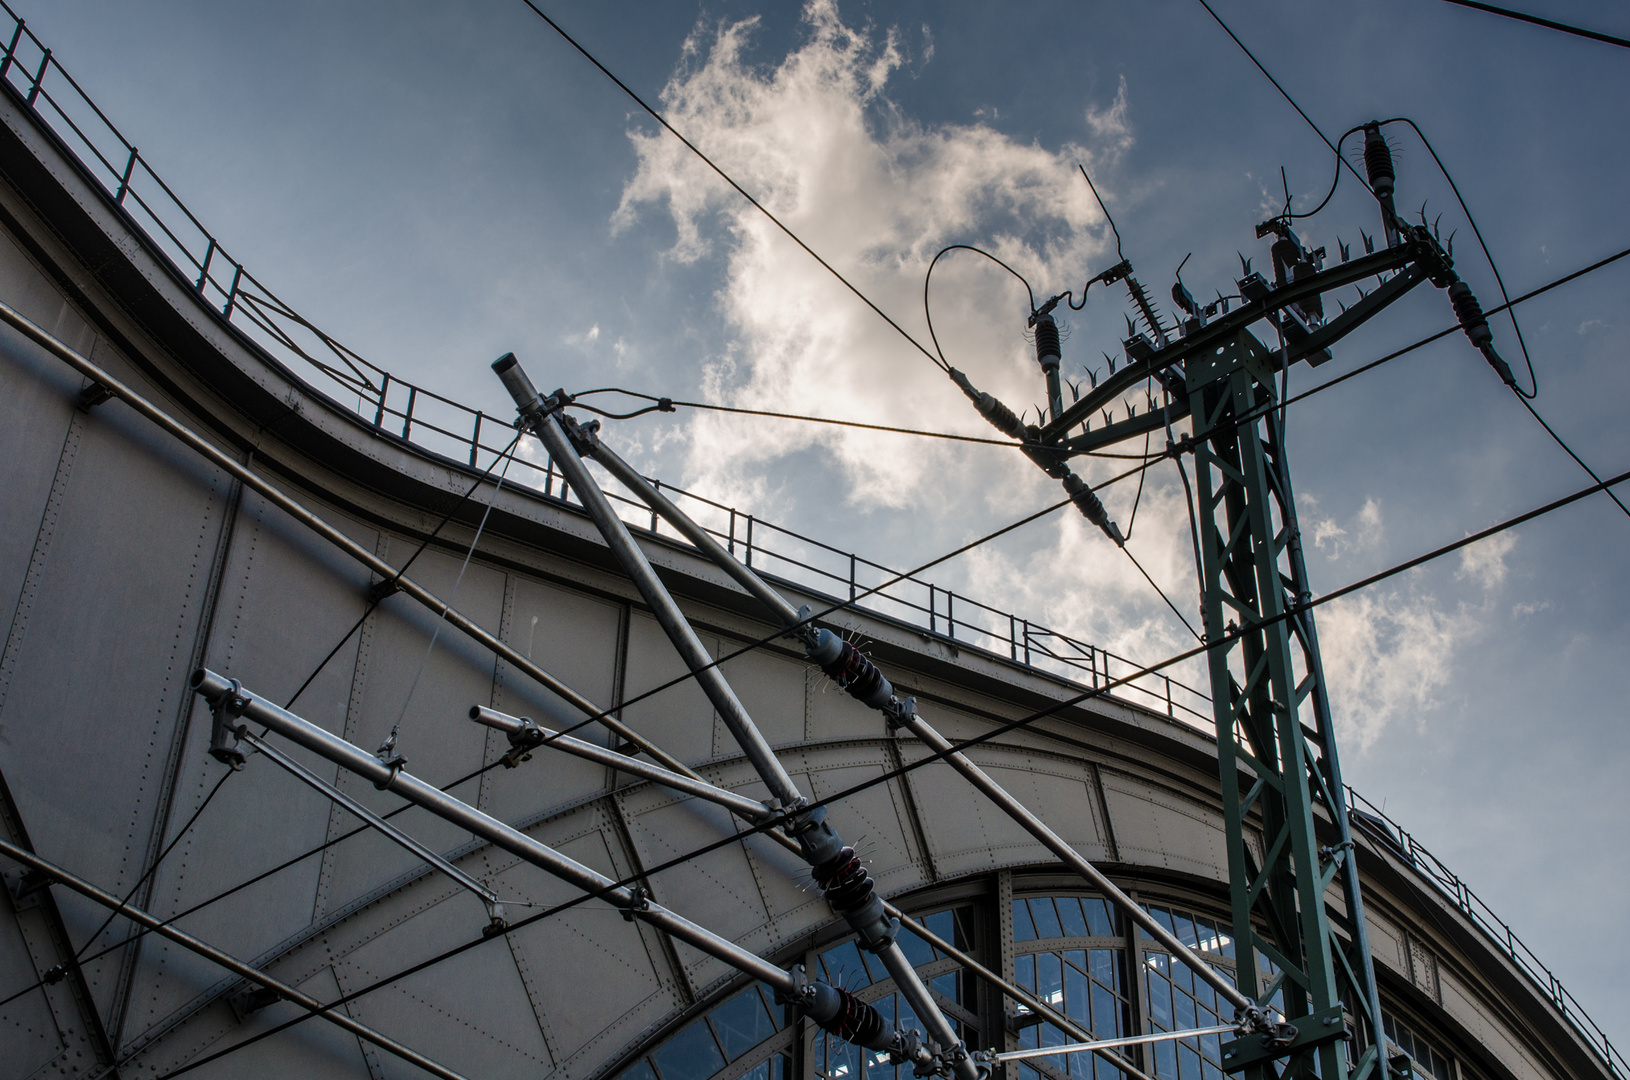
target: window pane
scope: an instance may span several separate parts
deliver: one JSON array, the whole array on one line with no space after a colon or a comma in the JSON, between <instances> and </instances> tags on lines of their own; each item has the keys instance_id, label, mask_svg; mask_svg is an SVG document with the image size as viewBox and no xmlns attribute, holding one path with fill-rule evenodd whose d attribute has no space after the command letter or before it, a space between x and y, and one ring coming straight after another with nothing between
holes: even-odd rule
<instances>
[{"instance_id":1,"label":"window pane","mask_svg":"<svg viewBox=\"0 0 1630 1080\"><path fill-rule=\"evenodd\" d=\"M1092 949L1090 955L1090 973L1096 981L1118 992L1122 991L1116 951L1107 949Z\"/></svg>"},{"instance_id":2,"label":"window pane","mask_svg":"<svg viewBox=\"0 0 1630 1080\"><path fill-rule=\"evenodd\" d=\"M655 1074L648 1060L642 1059L623 1072L620 1076L620 1080L656 1080Z\"/></svg>"},{"instance_id":3,"label":"window pane","mask_svg":"<svg viewBox=\"0 0 1630 1080\"><path fill-rule=\"evenodd\" d=\"M784 1026L784 1016L786 1007L776 1003L772 992L767 987L760 984L757 988L762 996L766 1007L777 1030Z\"/></svg>"},{"instance_id":4,"label":"window pane","mask_svg":"<svg viewBox=\"0 0 1630 1080\"><path fill-rule=\"evenodd\" d=\"M1106 901L1101 899L1089 899L1082 902L1089 926L1091 936L1106 937L1119 936L1118 920Z\"/></svg>"},{"instance_id":5,"label":"window pane","mask_svg":"<svg viewBox=\"0 0 1630 1080\"><path fill-rule=\"evenodd\" d=\"M752 988L736 996L713 1011L709 1016L715 1032L727 1058L733 1060L775 1033L775 1027L756 988Z\"/></svg>"},{"instance_id":6,"label":"window pane","mask_svg":"<svg viewBox=\"0 0 1630 1080\"><path fill-rule=\"evenodd\" d=\"M723 1067L726 1062L705 1022L697 1021L686 1027L653 1052L652 1057L663 1080L704 1080Z\"/></svg>"},{"instance_id":7,"label":"window pane","mask_svg":"<svg viewBox=\"0 0 1630 1080\"><path fill-rule=\"evenodd\" d=\"M1196 1051L1188 1046L1185 1042L1179 1044L1178 1051L1182 1080L1200 1080L1200 1058Z\"/></svg>"},{"instance_id":8,"label":"window pane","mask_svg":"<svg viewBox=\"0 0 1630 1080\"><path fill-rule=\"evenodd\" d=\"M1062 964L1061 958L1057 954L1043 953L1036 956L1037 974L1037 995L1046 1003L1056 1009L1061 1008L1063 1003Z\"/></svg>"},{"instance_id":9,"label":"window pane","mask_svg":"<svg viewBox=\"0 0 1630 1080\"><path fill-rule=\"evenodd\" d=\"M1064 936L1073 937L1084 937L1090 934L1079 899L1071 897L1060 897L1055 899Z\"/></svg>"},{"instance_id":10,"label":"window pane","mask_svg":"<svg viewBox=\"0 0 1630 1080\"><path fill-rule=\"evenodd\" d=\"M1174 912L1174 918L1175 932L1179 940L1184 944L1192 948L1197 947L1198 941L1196 934L1194 921L1186 914L1181 912Z\"/></svg>"},{"instance_id":11,"label":"window pane","mask_svg":"<svg viewBox=\"0 0 1630 1080\"><path fill-rule=\"evenodd\" d=\"M1028 906L1023 899L1014 899L1012 906L1012 910L1014 926L1014 940L1019 943L1036 939L1035 929L1030 917Z\"/></svg>"},{"instance_id":12,"label":"window pane","mask_svg":"<svg viewBox=\"0 0 1630 1080\"><path fill-rule=\"evenodd\" d=\"M1173 1030L1172 995L1170 983L1151 965L1146 982L1148 989L1150 1017L1161 1029L1168 1031Z\"/></svg>"},{"instance_id":13,"label":"window pane","mask_svg":"<svg viewBox=\"0 0 1630 1080\"><path fill-rule=\"evenodd\" d=\"M822 962L826 970L828 980L831 984L852 991L867 987L872 981L862 960L858 949L853 940L822 953Z\"/></svg>"},{"instance_id":14,"label":"window pane","mask_svg":"<svg viewBox=\"0 0 1630 1080\"><path fill-rule=\"evenodd\" d=\"M1045 939L1053 939L1064 936L1051 897L1030 898L1029 904L1038 938Z\"/></svg>"},{"instance_id":15,"label":"window pane","mask_svg":"<svg viewBox=\"0 0 1630 1080\"><path fill-rule=\"evenodd\" d=\"M772 1066L772 1061L765 1061L743 1074L740 1080L772 1080L771 1070Z\"/></svg>"},{"instance_id":16,"label":"window pane","mask_svg":"<svg viewBox=\"0 0 1630 1080\"><path fill-rule=\"evenodd\" d=\"M1090 1028L1090 1004L1089 981L1086 975L1067 965L1065 969L1065 1012L1071 1018Z\"/></svg>"},{"instance_id":17,"label":"window pane","mask_svg":"<svg viewBox=\"0 0 1630 1080\"><path fill-rule=\"evenodd\" d=\"M1125 1011L1121 1002L1101 986L1094 986L1092 990L1093 1008L1091 1030L1097 1038L1114 1038L1126 1033L1123 1027L1123 1019Z\"/></svg>"},{"instance_id":18,"label":"window pane","mask_svg":"<svg viewBox=\"0 0 1630 1080\"><path fill-rule=\"evenodd\" d=\"M908 927L902 925L897 940L902 952L913 967L918 967L932 962L935 958L935 952L924 939L920 937Z\"/></svg>"},{"instance_id":19,"label":"window pane","mask_svg":"<svg viewBox=\"0 0 1630 1080\"><path fill-rule=\"evenodd\" d=\"M1072 965L1077 969L1084 973L1088 972L1088 968L1085 950L1067 950L1063 954L1067 964Z\"/></svg>"}]
</instances>

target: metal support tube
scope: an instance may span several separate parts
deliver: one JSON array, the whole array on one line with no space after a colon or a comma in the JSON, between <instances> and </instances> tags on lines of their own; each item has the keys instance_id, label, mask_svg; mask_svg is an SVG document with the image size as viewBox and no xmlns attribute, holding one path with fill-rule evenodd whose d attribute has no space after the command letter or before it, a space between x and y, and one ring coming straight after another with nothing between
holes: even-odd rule
<instances>
[{"instance_id":1,"label":"metal support tube","mask_svg":"<svg viewBox=\"0 0 1630 1080\"><path fill-rule=\"evenodd\" d=\"M626 488L649 506L713 563L730 576L745 590L771 610L784 626L794 626L799 620L797 609L729 553L713 536L681 510L603 442L597 440L590 451L592 457Z\"/></svg>"},{"instance_id":2,"label":"metal support tube","mask_svg":"<svg viewBox=\"0 0 1630 1080\"><path fill-rule=\"evenodd\" d=\"M1252 1010L1255 1005L1192 950L1163 927L1135 901L1116 886L1102 873L963 754L952 750L952 743L910 710L905 710L898 720L983 793L1012 819L1125 912L1127 916L1176 958L1181 960L1237 1010Z\"/></svg>"},{"instance_id":3,"label":"metal support tube","mask_svg":"<svg viewBox=\"0 0 1630 1080\"><path fill-rule=\"evenodd\" d=\"M883 906L887 912L936 949L959 963L972 974L1000 990L1005 996L1029 1009L1082 1043L1093 1041L1091 1033L1037 997L1005 979L934 933L923 923L910 917L893 904L885 901ZM1134 1080L1154 1080L1125 1058L1107 1049L1094 1049L1096 1053L1115 1067L1124 1071Z\"/></svg>"},{"instance_id":4,"label":"metal support tube","mask_svg":"<svg viewBox=\"0 0 1630 1080\"><path fill-rule=\"evenodd\" d=\"M262 725L373 783L378 788L392 792L467 831L577 887L596 894L632 918L640 919L790 996L800 993L800 979L732 942L649 900L646 896L622 885L469 805L314 724L241 688L237 683L202 668L192 676L190 687L213 707Z\"/></svg>"},{"instance_id":5,"label":"metal support tube","mask_svg":"<svg viewBox=\"0 0 1630 1080\"><path fill-rule=\"evenodd\" d=\"M774 797L787 807L797 806L802 796L693 630L574 448L557 414L543 415L533 427L579 497L610 548L629 575L662 628Z\"/></svg>"},{"instance_id":6,"label":"metal support tube","mask_svg":"<svg viewBox=\"0 0 1630 1080\"><path fill-rule=\"evenodd\" d=\"M0 301L0 318L117 397L218 467L237 478L299 522L381 577L394 581L402 591L503 660L567 701L570 705L639 748L652 759L681 774L697 777L691 770L603 710L406 576L398 576L397 570L232 457L215 447L99 366L73 350L8 305Z\"/></svg>"},{"instance_id":7,"label":"metal support tube","mask_svg":"<svg viewBox=\"0 0 1630 1080\"><path fill-rule=\"evenodd\" d=\"M144 911L133 907L59 867L0 838L0 853L38 871L98 904L107 908L297 1005L393 1055L445 1080L466 1080L463 1076L354 1020L342 1009L335 1009L201 941Z\"/></svg>"},{"instance_id":8,"label":"metal support tube","mask_svg":"<svg viewBox=\"0 0 1630 1080\"><path fill-rule=\"evenodd\" d=\"M754 823L762 822L771 816L771 810L761 803L701 780L697 780L632 758L619 752L558 733L527 718L520 718L482 706L473 706L469 715L472 720L504 732L516 748L549 747L640 777L682 793L713 802Z\"/></svg>"},{"instance_id":9,"label":"metal support tube","mask_svg":"<svg viewBox=\"0 0 1630 1080\"><path fill-rule=\"evenodd\" d=\"M434 867L481 899L494 919L501 918L502 906L494 891L455 866L440 855L397 828L334 785L327 782L253 733L244 732L241 739L281 768L339 805L420 859Z\"/></svg>"}]
</instances>

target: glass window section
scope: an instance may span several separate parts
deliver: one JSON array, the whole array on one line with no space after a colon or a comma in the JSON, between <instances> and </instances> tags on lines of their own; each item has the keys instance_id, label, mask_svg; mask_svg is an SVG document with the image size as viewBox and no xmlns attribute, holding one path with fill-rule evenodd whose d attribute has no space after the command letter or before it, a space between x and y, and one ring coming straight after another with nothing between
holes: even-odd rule
<instances>
[{"instance_id":1,"label":"glass window section","mask_svg":"<svg viewBox=\"0 0 1630 1080\"><path fill-rule=\"evenodd\" d=\"M648 1059L641 1059L625 1070L620 1076L620 1080L657 1080L656 1075Z\"/></svg>"},{"instance_id":2,"label":"glass window section","mask_svg":"<svg viewBox=\"0 0 1630 1080\"><path fill-rule=\"evenodd\" d=\"M1052 898L1048 897L1032 897L1028 901L1038 939L1054 939L1064 936Z\"/></svg>"},{"instance_id":3,"label":"glass window section","mask_svg":"<svg viewBox=\"0 0 1630 1080\"><path fill-rule=\"evenodd\" d=\"M709 1015L717 1039L727 1058L733 1061L775 1033L776 1027L756 987L740 993L712 1011Z\"/></svg>"},{"instance_id":4,"label":"glass window section","mask_svg":"<svg viewBox=\"0 0 1630 1080\"><path fill-rule=\"evenodd\" d=\"M870 985L872 980L854 941L850 940L821 954L821 960L826 972L827 981L834 985L853 992Z\"/></svg>"},{"instance_id":5,"label":"glass window section","mask_svg":"<svg viewBox=\"0 0 1630 1080\"><path fill-rule=\"evenodd\" d=\"M1122 932L1119 912L1110 906L1108 902L1101 898L1089 898L1081 901L1087 919L1091 936L1100 937L1120 937Z\"/></svg>"},{"instance_id":6,"label":"glass window section","mask_svg":"<svg viewBox=\"0 0 1630 1080\"><path fill-rule=\"evenodd\" d=\"M682 1029L650 1055L662 1080L704 1080L720 1070L726 1062L705 1020L699 1019Z\"/></svg>"},{"instance_id":7,"label":"glass window section","mask_svg":"<svg viewBox=\"0 0 1630 1080\"><path fill-rule=\"evenodd\" d=\"M1012 915L1014 926L1014 937L1015 943L1036 940L1036 931L1030 916L1028 906L1025 900L1020 898L1015 898L1012 903Z\"/></svg>"},{"instance_id":8,"label":"glass window section","mask_svg":"<svg viewBox=\"0 0 1630 1080\"><path fill-rule=\"evenodd\" d=\"M1055 901L1062 929L1062 937L1085 937L1091 935L1079 899L1074 897L1056 897Z\"/></svg>"}]
</instances>

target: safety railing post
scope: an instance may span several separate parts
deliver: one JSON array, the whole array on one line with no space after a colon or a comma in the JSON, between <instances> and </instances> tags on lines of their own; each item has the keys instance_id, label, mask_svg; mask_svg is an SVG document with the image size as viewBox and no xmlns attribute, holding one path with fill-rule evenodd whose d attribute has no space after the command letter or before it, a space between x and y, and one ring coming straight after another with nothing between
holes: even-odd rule
<instances>
[{"instance_id":1,"label":"safety railing post","mask_svg":"<svg viewBox=\"0 0 1630 1080\"><path fill-rule=\"evenodd\" d=\"M946 590L948 635L951 639L955 639L954 599L954 593L950 590Z\"/></svg>"},{"instance_id":2,"label":"safety railing post","mask_svg":"<svg viewBox=\"0 0 1630 1080\"><path fill-rule=\"evenodd\" d=\"M482 424L484 416L482 412L477 410L472 438L469 459L469 463L472 468L477 466Z\"/></svg>"},{"instance_id":3,"label":"safety railing post","mask_svg":"<svg viewBox=\"0 0 1630 1080\"><path fill-rule=\"evenodd\" d=\"M235 308L235 303L243 270L241 264L234 264L235 269L227 299L222 309L223 315L229 322Z\"/></svg>"},{"instance_id":4,"label":"safety railing post","mask_svg":"<svg viewBox=\"0 0 1630 1080\"><path fill-rule=\"evenodd\" d=\"M404 440L409 440L414 411L416 402L417 388L410 384L408 401L404 416L404 422L401 434Z\"/></svg>"},{"instance_id":5,"label":"safety railing post","mask_svg":"<svg viewBox=\"0 0 1630 1080\"><path fill-rule=\"evenodd\" d=\"M46 73L52 57L52 51L48 48L44 50L39 68L33 79L33 83L26 97L26 105L32 109L41 90L41 83Z\"/></svg>"},{"instance_id":6,"label":"safety railing post","mask_svg":"<svg viewBox=\"0 0 1630 1080\"><path fill-rule=\"evenodd\" d=\"M1018 643L1017 620L1016 616L1010 614L1010 659L1017 661L1018 655Z\"/></svg>"},{"instance_id":7,"label":"safety railing post","mask_svg":"<svg viewBox=\"0 0 1630 1080\"><path fill-rule=\"evenodd\" d=\"M751 569L752 565L754 522L754 515L746 515L747 521L745 543L745 553L744 564Z\"/></svg>"},{"instance_id":8,"label":"safety railing post","mask_svg":"<svg viewBox=\"0 0 1630 1080\"><path fill-rule=\"evenodd\" d=\"M217 244L215 237L210 236L205 258L202 264L199 276L196 282L196 288L200 295L203 295L214 255L217 249Z\"/></svg>"},{"instance_id":9,"label":"safety railing post","mask_svg":"<svg viewBox=\"0 0 1630 1080\"><path fill-rule=\"evenodd\" d=\"M1165 676L1165 682L1167 705L1167 713L1169 718L1174 717L1172 693L1172 684L1170 676Z\"/></svg>"},{"instance_id":10,"label":"safety railing post","mask_svg":"<svg viewBox=\"0 0 1630 1080\"><path fill-rule=\"evenodd\" d=\"M931 582L928 586L929 594L929 601L928 605L929 617L929 629L930 633L937 633L936 611L937 607L936 588Z\"/></svg>"},{"instance_id":11,"label":"safety railing post","mask_svg":"<svg viewBox=\"0 0 1630 1080\"><path fill-rule=\"evenodd\" d=\"M131 147L129 156L116 193L116 203L122 205L129 188L134 168L139 158L139 150L135 147ZM6 62L9 63L9 55Z\"/></svg>"},{"instance_id":12,"label":"safety railing post","mask_svg":"<svg viewBox=\"0 0 1630 1080\"><path fill-rule=\"evenodd\" d=\"M1027 620L1023 620L1024 634L1023 644L1024 656L1024 663L1028 666L1032 666L1031 645L1031 627Z\"/></svg>"},{"instance_id":13,"label":"safety railing post","mask_svg":"<svg viewBox=\"0 0 1630 1080\"><path fill-rule=\"evenodd\" d=\"M735 552L736 536L736 525L737 513L735 509L731 508L729 512L729 531L728 536L727 549L730 555L734 556Z\"/></svg>"},{"instance_id":14,"label":"safety railing post","mask_svg":"<svg viewBox=\"0 0 1630 1080\"><path fill-rule=\"evenodd\" d=\"M379 391L378 404L374 421L374 427L381 427L385 413L388 391L391 380L391 375L387 372L383 374Z\"/></svg>"},{"instance_id":15,"label":"safety railing post","mask_svg":"<svg viewBox=\"0 0 1630 1080\"><path fill-rule=\"evenodd\" d=\"M650 531L655 535L658 530L658 516L657 511L653 508L650 514ZM655 489L660 492L661 481L653 479L652 483Z\"/></svg>"},{"instance_id":16,"label":"safety railing post","mask_svg":"<svg viewBox=\"0 0 1630 1080\"><path fill-rule=\"evenodd\" d=\"M849 599L851 603L855 601L856 597L856 581L857 559L855 554L851 553L849 557Z\"/></svg>"},{"instance_id":17,"label":"safety railing post","mask_svg":"<svg viewBox=\"0 0 1630 1080\"><path fill-rule=\"evenodd\" d=\"M13 62L15 51L26 26L26 21L19 18L13 34L6 48L3 61L0 61L0 78L4 78Z\"/></svg>"}]
</instances>

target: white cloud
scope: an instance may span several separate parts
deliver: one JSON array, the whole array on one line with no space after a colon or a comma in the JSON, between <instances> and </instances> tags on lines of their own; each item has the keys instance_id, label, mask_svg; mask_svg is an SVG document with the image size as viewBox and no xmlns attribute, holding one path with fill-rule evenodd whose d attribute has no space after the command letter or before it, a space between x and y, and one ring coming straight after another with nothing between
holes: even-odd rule
<instances>
[{"instance_id":1,"label":"white cloud","mask_svg":"<svg viewBox=\"0 0 1630 1080\"><path fill-rule=\"evenodd\" d=\"M1319 613L1319 637L1340 739L1362 751L1373 745L1390 723L1411 718L1424 727L1426 715L1441 704L1439 696L1453 676L1455 653L1480 624L1478 614L1463 607L1453 614L1440 609L1433 597L1409 590L1358 593L1332 602Z\"/></svg>"},{"instance_id":2,"label":"white cloud","mask_svg":"<svg viewBox=\"0 0 1630 1080\"><path fill-rule=\"evenodd\" d=\"M1105 247L1096 228L1102 216L1074 164L1094 158L1082 145L1051 149L1014 140L985 124L924 126L902 115L885 96L888 80L903 61L893 32L872 36L844 25L830 0L813 0L805 7L806 40L775 66L750 64L746 52L756 19L694 34L686 47L690 60L662 91L670 121L861 290L925 342L920 290L929 260L947 242L977 242L1032 276L1038 288L1084 278ZM630 132L640 162L612 223L623 229L650 206L664 209L678 232L668 257L685 263L722 247L727 268L717 303L734 336L707 364L703 386L710 399L738 406L815 413L865 421L989 435L989 430L942 374L668 134ZM709 415L691 422L687 481L718 498L763 503L774 491L766 470L800 452L821 449L843 474L850 508L943 509L984 493L989 508L1034 506L1051 485L1028 463L999 451L952 447L856 431L781 427L767 440L762 425ZM936 326L951 362L1019 409L1040 399L1040 379L1023 338L1024 293L997 268L964 252L944 259L934 277ZM1123 93L1101 119L1128 140Z\"/></svg>"},{"instance_id":3,"label":"white cloud","mask_svg":"<svg viewBox=\"0 0 1630 1080\"><path fill-rule=\"evenodd\" d=\"M1516 547L1517 537L1515 533L1506 532L1496 534L1461 550L1459 567L1456 574L1457 578L1474 580L1484 591L1492 590L1503 584L1508 572L1504 558Z\"/></svg>"},{"instance_id":4,"label":"white cloud","mask_svg":"<svg viewBox=\"0 0 1630 1080\"><path fill-rule=\"evenodd\" d=\"M1336 561L1350 550L1369 550L1379 544L1383 535L1383 519L1380 503L1372 497L1367 499L1358 512L1345 527L1332 517L1313 518L1312 529L1313 546L1332 561ZM1309 497L1302 500L1308 512L1316 509L1318 501ZM1304 512L1303 518L1313 516Z\"/></svg>"}]
</instances>

